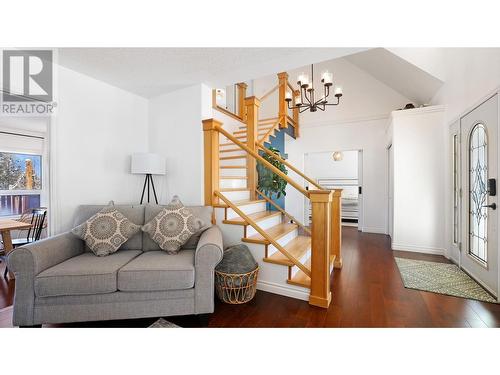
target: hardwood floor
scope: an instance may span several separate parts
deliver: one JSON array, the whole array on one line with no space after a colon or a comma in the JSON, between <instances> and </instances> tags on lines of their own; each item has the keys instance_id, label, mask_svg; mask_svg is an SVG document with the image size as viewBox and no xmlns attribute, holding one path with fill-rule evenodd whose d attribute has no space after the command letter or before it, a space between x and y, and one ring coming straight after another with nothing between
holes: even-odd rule
<instances>
[{"instance_id":1,"label":"hardwood floor","mask_svg":"<svg viewBox=\"0 0 500 375\"><path fill-rule=\"evenodd\" d=\"M335 271L332 277L333 285L333 302L327 310L310 306L307 302L259 291L251 302L243 305L227 305L217 300L214 314L209 316L208 327L500 327L500 305L480 302L404 288L393 256L444 262L448 262L444 257L429 255L391 251L388 237L384 235L362 233L351 227L343 227L343 269ZM62 326L71 327L147 327L156 319L141 319L124 321L81 323ZM13 286L8 284L2 279L0 283L0 309L12 303ZM182 327L201 327L200 323L196 316L167 317L172 322ZM7 311L2 318L0 311L0 326L10 324L5 315L11 313Z\"/></svg>"}]
</instances>

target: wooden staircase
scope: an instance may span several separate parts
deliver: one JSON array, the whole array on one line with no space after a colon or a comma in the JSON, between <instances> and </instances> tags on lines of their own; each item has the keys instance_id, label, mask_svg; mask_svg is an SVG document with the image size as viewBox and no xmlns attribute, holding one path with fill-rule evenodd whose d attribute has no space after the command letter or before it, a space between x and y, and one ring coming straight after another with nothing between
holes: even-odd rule
<instances>
[{"instance_id":1,"label":"wooden staircase","mask_svg":"<svg viewBox=\"0 0 500 375\"><path fill-rule=\"evenodd\" d=\"M331 299L329 281L334 266L341 268L340 247L340 191L334 193L323 189L287 162L282 160L289 168L297 172L320 190L314 191L307 191L286 175L281 176L313 202L313 219L312 230L306 227L257 190L255 164L257 160L269 168L274 168L258 154L258 150L269 152L263 146L281 128L291 125L298 127L298 116L293 124L291 118L282 112L275 118L258 120L259 100L253 97L245 99L246 115L241 117L247 120L231 133L224 130L221 123L213 119L203 120L205 136L205 202L215 207L217 224L222 228L225 246L241 242L246 243L259 264L259 288L273 292L309 300L311 304L322 307L328 307ZM279 90L284 102L284 91L286 83L281 78ZM338 211L338 222L333 222L334 210ZM279 210L267 210L267 202Z\"/></svg>"}]
</instances>

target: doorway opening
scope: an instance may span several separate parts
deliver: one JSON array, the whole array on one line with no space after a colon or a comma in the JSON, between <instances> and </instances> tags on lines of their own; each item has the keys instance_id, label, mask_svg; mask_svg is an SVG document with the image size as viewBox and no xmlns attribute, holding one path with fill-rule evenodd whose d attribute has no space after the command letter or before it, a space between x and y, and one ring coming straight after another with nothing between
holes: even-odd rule
<instances>
[{"instance_id":1,"label":"doorway opening","mask_svg":"<svg viewBox=\"0 0 500 375\"><path fill-rule=\"evenodd\" d=\"M361 231L363 227L363 202L362 195L363 191L362 184L362 150L331 150L333 151L305 153L305 159L304 170L305 174L313 179L320 185L327 189L342 189L341 201L342 217L341 215L342 225L358 227ZM311 221L311 206L309 200L305 199L305 216L306 225L309 225Z\"/></svg>"}]
</instances>

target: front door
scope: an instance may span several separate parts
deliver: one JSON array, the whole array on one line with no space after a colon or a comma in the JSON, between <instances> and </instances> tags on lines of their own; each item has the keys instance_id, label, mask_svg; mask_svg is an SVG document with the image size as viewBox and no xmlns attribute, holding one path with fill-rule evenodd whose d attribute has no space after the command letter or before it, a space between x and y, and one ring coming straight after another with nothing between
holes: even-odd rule
<instances>
[{"instance_id":1,"label":"front door","mask_svg":"<svg viewBox=\"0 0 500 375\"><path fill-rule=\"evenodd\" d=\"M491 188L498 178L498 154L497 145L498 123L498 95L496 94L460 119L461 163L462 198L461 267L493 294L498 297L498 249L497 244L498 211L495 206L499 202Z\"/></svg>"}]
</instances>

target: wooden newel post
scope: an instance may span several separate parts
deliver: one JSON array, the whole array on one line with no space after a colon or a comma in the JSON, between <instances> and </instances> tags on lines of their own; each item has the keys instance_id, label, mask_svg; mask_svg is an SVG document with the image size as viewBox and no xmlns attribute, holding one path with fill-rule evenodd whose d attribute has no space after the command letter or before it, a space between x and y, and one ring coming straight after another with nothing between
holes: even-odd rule
<instances>
[{"instance_id":1,"label":"wooden newel post","mask_svg":"<svg viewBox=\"0 0 500 375\"><path fill-rule=\"evenodd\" d=\"M241 118L243 122L246 122L246 116L245 105L244 101L246 97L246 90L248 86L247 84L242 82L243 83L237 83L238 97L238 106L237 111L238 109L237 115Z\"/></svg>"},{"instance_id":2,"label":"wooden newel post","mask_svg":"<svg viewBox=\"0 0 500 375\"><path fill-rule=\"evenodd\" d=\"M204 195L205 205L212 206L219 203L219 198L213 193L219 190L219 133L216 129L222 125L222 123L214 119L207 119L202 121L204 136Z\"/></svg>"},{"instance_id":3,"label":"wooden newel post","mask_svg":"<svg viewBox=\"0 0 500 375\"><path fill-rule=\"evenodd\" d=\"M247 121L247 147L253 151L257 151L256 143L258 140L258 123L260 100L254 96L245 98L245 102ZM256 159L249 155L247 157L247 185L250 191L250 199L254 201L256 194L257 182Z\"/></svg>"},{"instance_id":4,"label":"wooden newel post","mask_svg":"<svg viewBox=\"0 0 500 375\"><path fill-rule=\"evenodd\" d=\"M287 104L285 100L288 78L288 73L284 72L280 72L282 73L278 73L279 87L278 91L279 95L279 111L278 115L280 119L280 128L287 128Z\"/></svg>"},{"instance_id":5,"label":"wooden newel post","mask_svg":"<svg viewBox=\"0 0 500 375\"><path fill-rule=\"evenodd\" d=\"M330 252L331 222L332 192L327 190L317 190L308 192L312 207L311 245L311 288L309 302L312 305L320 307L327 308L331 302L330 279Z\"/></svg>"},{"instance_id":6,"label":"wooden newel post","mask_svg":"<svg viewBox=\"0 0 500 375\"><path fill-rule=\"evenodd\" d=\"M332 219L331 242L331 255L335 256L334 267L339 269L342 268L341 241L342 243L341 220L341 197L342 189L335 189L333 192L333 196L331 204Z\"/></svg>"}]
</instances>

